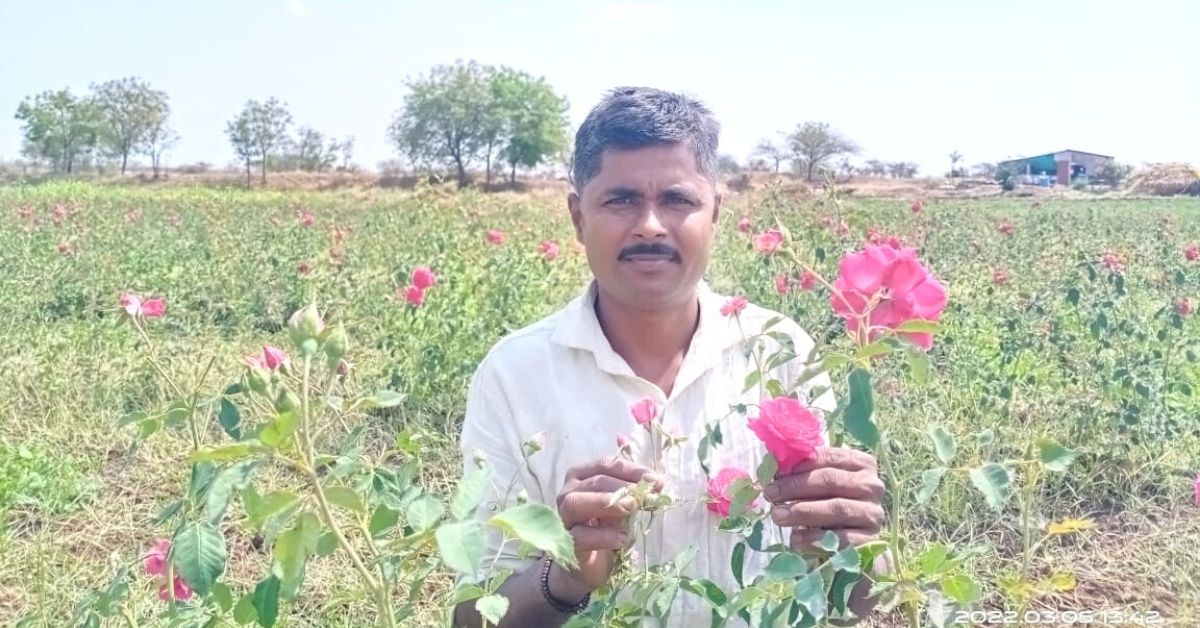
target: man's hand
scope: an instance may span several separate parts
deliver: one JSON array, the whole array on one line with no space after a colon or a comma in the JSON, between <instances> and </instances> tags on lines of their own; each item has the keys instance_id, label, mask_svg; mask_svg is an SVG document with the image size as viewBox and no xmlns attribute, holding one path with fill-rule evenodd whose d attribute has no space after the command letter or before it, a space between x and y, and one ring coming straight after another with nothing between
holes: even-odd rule
<instances>
[{"instance_id":1,"label":"man's hand","mask_svg":"<svg viewBox=\"0 0 1200 628\"><path fill-rule=\"evenodd\" d=\"M663 478L644 467L616 457L596 460L570 468L567 472L564 485L556 500L560 517L573 538L579 567L571 571L552 572L550 581L552 593L564 601L581 599L607 582L615 564L615 550L623 549L629 544L628 519L637 507L634 497L627 497L610 504L613 493L624 487L633 485L645 478L654 482L657 491L663 489Z\"/></svg>"},{"instance_id":2,"label":"man's hand","mask_svg":"<svg viewBox=\"0 0 1200 628\"><path fill-rule=\"evenodd\" d=\"M849 448L819 448L814 459L799 464L787 475L781 476L764 488L764 495L774 505L771 515L774 522L782 526L793 527L790 543L793 550L799 551L810 548L829 531L836 532L842 545L860 545L877 538L885 519L882 501L886 489L878 475L876 460L869 454Z\"/></svg>"}]
</instances>

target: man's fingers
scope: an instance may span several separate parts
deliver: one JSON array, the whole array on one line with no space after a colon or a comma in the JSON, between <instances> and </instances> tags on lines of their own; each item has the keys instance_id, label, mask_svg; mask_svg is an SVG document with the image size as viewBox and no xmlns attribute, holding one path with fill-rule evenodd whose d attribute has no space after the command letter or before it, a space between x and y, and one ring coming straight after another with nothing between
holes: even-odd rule
<instances>
[{"instance_id":1,"label":"man's fingers","mask_svg":"<svg viewBox=\"0 0 1200 628\"><path fill-rule=\"evenodd\" d=\"M849 471L868 470L873 472L877 470L877 462L871 454L850 448L836 447L821 447L816 449L816 455L811 459L797 464L791 471L792 475L824 467L833 467Z\"/></svg>"},{"instance_id":2,"label":"man's fingers","mask_svg":"<svg viewBox=\"0 0 1200 628\"><path fill-rule=\"evenodd\" d=\"M569 469L566 475L566 484L570 484L574 481L580 481L593 476L604 475L633 483L637 483L645 476L649 475L651 480L655 482L657 488L661 490L664 479L648 468L624 459L613 457L597 459Z\"/></svg>"},{"instance_id":3,"label":"man's fingers","mask_svg":"<svg viewBox=\"0 0 1200 628\"><path fill-rule=\"evenodd\" d=\"M560 495L558 502L558 510L565 526L569 528L573 525L595 519L610 517L626 517L636 509L636 500L632 497L625 497L611 504L613 495L611 491L596 492L574 491Z\"/></svg>"},{"instance_id":4,"label":"man's fingers","mask_svg":"<svg viewBox=\"0 0 1200 628\"><path fill-rule=\"evenodd\" d=\"M765 487L764 494L772 503L781 503L799 500L820 500L841 497L852 499L878 502L882 499L885 489L884 485L874 470L848 471L833 467L825 467L776 478L774 482Z\"/></svg>"},{"instance_id":5,"label":"man's fingers","mask_svg":"<svg viewBox=\"0 0 1200 628\"><path fill-rule=\"evenodd\" d=\"M580 524L576 524L568 530L573 538L576 552L623 549L628 543L630 535L621 528L610 526L596 527Z\"/></svg>"},{"instance_id":6,"label":"man's fingers","mask_svg":"<svg viewBox=\"0 0 1200 628\"><path fill-rule=\"evenodd\" d=\"M822 539L829 530L814 528L801 528L793 530L791 537L791 549L799 551L815 547L816 543ZM877 539L877 534L871 531L856 529L838 529L832 531L837 535L839 542L839 548L844 548L850 546L859 546Z\"/></svg>"},{"instance_id":7,"label":"man's fingers","mask_svg":"<svg viewBox=\"0 0 1200 628\"><path fill-rule=\"evenodd\" d=\"M884 520L884 512L882 506L876 503L839 498L822 500L797 502L789 505L779 505L772 508L771 517L774 522L782 526L837 529L848 528L858 528L868 530L877 530L882 527Z\"/></svg>"}]
</instances>

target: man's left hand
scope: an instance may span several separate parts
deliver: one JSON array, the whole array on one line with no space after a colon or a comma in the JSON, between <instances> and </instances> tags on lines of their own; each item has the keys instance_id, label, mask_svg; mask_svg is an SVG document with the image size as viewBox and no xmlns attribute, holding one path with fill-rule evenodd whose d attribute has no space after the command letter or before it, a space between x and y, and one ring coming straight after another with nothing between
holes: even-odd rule
<instances>
[{"instance_id":1,"label":"man's left hand","mask_svg":"<svg viewBox=\"0 0 1200 628\"><path fill-rule=\"evenodd\" d=\"M875 457L853 448L818 448L815 458L798 464L789 474L780 476L764 488L764 495L773 504L771 519L779 525L793 528L790 544L797 551L809 548L829 531L836 532L842 546L863 544L877 538L885 519L882 501L886 488L879 477Z\"/></svg>"}]
</instances>

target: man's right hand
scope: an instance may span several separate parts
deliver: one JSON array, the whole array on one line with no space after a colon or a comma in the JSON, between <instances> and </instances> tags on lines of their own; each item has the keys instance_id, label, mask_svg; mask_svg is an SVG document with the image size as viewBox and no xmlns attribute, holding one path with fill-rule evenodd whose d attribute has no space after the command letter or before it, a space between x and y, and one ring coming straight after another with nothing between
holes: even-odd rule
<instances>
[{"instance_id":1,"label":"man's right hand","mask_svg":"<svg viewBox=\"0 0 1200 628\"><path fill-rule=\"evenodd\" d=\"M629 546L628 518L638 506L634 497L627 497L610 504L612 494L622 488L635 484L644 478L653 482L657 491L663 489L664 478L647 468L624 459L614 457L596 460L568 469L563 488L556 499L560 517L574 540L578 569L568 570L555 563L550 580L551 592L564 603L577 600L606 584L615 564L615 551Z\"/></svg>"}]
</instances>

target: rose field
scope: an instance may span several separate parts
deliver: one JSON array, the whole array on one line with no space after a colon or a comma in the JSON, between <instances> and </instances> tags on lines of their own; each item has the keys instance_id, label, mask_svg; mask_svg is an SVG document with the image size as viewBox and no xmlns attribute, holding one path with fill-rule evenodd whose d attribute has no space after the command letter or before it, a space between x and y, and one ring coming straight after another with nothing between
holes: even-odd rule
<instances>
[{"instance_id":1,"label":"rose field","mask_svg":"<svg viewBox=\"0 0 1200 628\"><path fill-rule=\"evenodd\" d=\"M271 626L446 625L455 602L473 599L493 624L508 608L481 544L485 524L521 547L571 559L571 542L551 510L518 499L484 524L473 517L489 478L485 459L464 480L457 441L472 373L496 340L558 309L585 288L589 270L561 195L461 192L440 188L295 192L115 186L67 182L0 190L0 626ZM870 625L997 624L1005 612L1049 625L1200 625L1200 280L1200 199L874 199L825 194L801 199L770 188L725 199L707 279L714 290L786 314L812 334L839 405L826 419L834 442L874 452L888 488L887 538L876 546L843 548L824 538L819 557L761 547L763 520L753 501L777 470L778 454L731 483L712 525L746 538L729 564L741 580L742 552L764 552L770 560L764 577L731 592L667 566L622 565L625 602L602 592L572 625L637 625L641 613L660 618L674 596L695 596L712 605L714 626L740 618L754 625L821 625L845 612L845 579L865 578L872 557L889 550L899 567L876 584L883 600ZM876 299L896 297L898 287L858 285L869 260L857 251L889 256L904 249L946 287L944 311L855 331ZM639 487L633 491L650 518L664 506ZM852 284L865 296L857 306L832 297ZM783 398L779 383L761 378L745 385ZM530 434L526 457L554 445ZM746 337L749 352L774 334L766 329ZM455 584L455 572L489 576L478 584ZM808 360L778 347L758 358ZM721 447L719 431L699 443L700 452ZM730 413L755 416L743 403Z\"/></svg>"}]
</instances>

